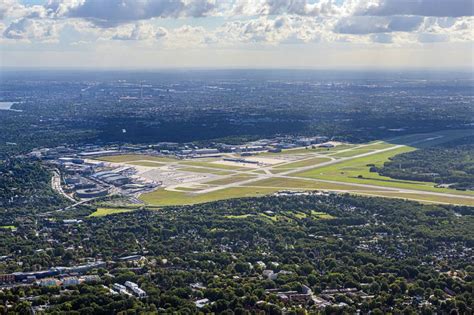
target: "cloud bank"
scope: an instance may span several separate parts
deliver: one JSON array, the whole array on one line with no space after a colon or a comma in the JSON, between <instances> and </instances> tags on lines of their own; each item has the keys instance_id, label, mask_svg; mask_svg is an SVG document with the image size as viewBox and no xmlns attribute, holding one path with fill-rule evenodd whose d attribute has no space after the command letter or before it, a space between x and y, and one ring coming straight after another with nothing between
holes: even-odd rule
<instances>
[{"instance_id":1,"label":"cloud bank","mask_svg":"<svg viewBox=\"0 0 474 315\"><path fill-rule=\"evenodd\" d=\"M396 46L442 42L473 42L473 5L471 0L321 0L317 1L301 0L73 0L49 0L42 5L25 5L19 0L4 0L0 2L1 40L3 44L28 43L53 43L72 42L64 39L75 38L75 42L85 43L126 42L135 42L163 48L190 47L235 47L245 45L285 45L311 43L332 43L349 42L364 45L375 44Z\"/></svg>"}]
</instances>

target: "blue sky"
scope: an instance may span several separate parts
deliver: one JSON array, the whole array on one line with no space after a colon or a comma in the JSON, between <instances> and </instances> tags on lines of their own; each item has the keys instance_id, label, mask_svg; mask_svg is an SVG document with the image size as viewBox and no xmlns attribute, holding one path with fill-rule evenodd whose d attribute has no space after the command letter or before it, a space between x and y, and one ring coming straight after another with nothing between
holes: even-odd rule
<instances>
[{"instance_id":1,"label":"blue sky","mask_svg":"<svg viewBox=\"0 0 474 315\"><path fill-rule=\"evenodd\" d=\"M473 69L473 9L471 0L251 0L16 0L3 0L0 4L1 66L17 67L161 68L190 67L303 68L456 68Z\"/></svg>"}]
</instances>

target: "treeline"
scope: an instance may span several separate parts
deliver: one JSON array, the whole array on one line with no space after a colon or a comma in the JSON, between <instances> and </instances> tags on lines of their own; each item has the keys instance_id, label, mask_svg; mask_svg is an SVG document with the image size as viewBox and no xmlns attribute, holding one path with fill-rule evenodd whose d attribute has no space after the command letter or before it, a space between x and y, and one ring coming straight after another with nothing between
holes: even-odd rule
<instances>
[{"instance_id":1,"label":"treeline","mask_svg":"<svg viewBox=\"0 0 474 315\"><path fill-rule=\"evenodd\" d=\"M426 148L394 156L381 168L372 167L371 171L375 171L384 176L399 179L432 182L442 185L448 185L453 188L464 190L474 190L474 139L471 137L458 140L441 146Z\"/></svg>"}]
</instances>

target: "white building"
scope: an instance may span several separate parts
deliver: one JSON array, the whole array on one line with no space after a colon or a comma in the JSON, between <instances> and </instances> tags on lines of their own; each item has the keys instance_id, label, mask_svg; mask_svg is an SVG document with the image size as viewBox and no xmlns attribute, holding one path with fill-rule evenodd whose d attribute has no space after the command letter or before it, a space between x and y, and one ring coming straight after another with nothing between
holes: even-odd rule
<instances>
[{"instance_id":1,"label":"white building","mask_svg":"<svg viewBox=\"0 0 474 315\"><path fill-rule=\"evenodd\" d=\"M126 281L125 284L125 286L131 289L135 287L137 287L139 286L135 283L130 281Z\"/></svg>"},{"instance_id":2,"label":"white building","mask_svg":"<svg viewBox=\"0 0 474 315\"><path fill-rule=\"evenodd\" d=\"M202 299L195 301L195 304L197 308L201 308L207 305L208 303L209 305L209 299L205 298L206 299Z\"/></svg>"},{"instance_id":3,"label":"white building","mask_svg":"<svg viewBox=\"0 0 474 315\"><path fill-rule=\"evenodd\" d=\"M131 290L133 291L136 296L137 294L137 297L141 298L145 298L147 296L146 292L138 287L133 287Z\"/></svg>"},{"instance_id":4,"label":"white building","mask_svg":"<svg viewBox=\"0 0 474 315\"><path fill-rule=\"evenodd\" d=\"M116 283L115 284L114 282L113 287L115 290L121 292L119 291L126 290L126 287L123 285Z\"/></svg>"}]
</instances>

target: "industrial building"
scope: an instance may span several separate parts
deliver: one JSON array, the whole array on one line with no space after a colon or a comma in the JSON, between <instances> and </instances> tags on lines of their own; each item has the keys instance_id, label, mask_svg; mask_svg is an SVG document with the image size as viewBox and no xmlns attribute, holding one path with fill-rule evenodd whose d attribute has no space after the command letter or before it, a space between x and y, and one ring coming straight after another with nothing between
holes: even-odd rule
<instances>
[{"instance_id":1,"label":"industrial building","mask_svg":"<svg viewBox=\"0 0 474 315\"><path fill-rule=\"evenodd\" d=\"M76 196L79 198L95 198L100 197L107 196L108 192L108 189L104 188L92 189L94 188L90 189L81 189L76 191Z\"/></svg>"}]
</instances>

